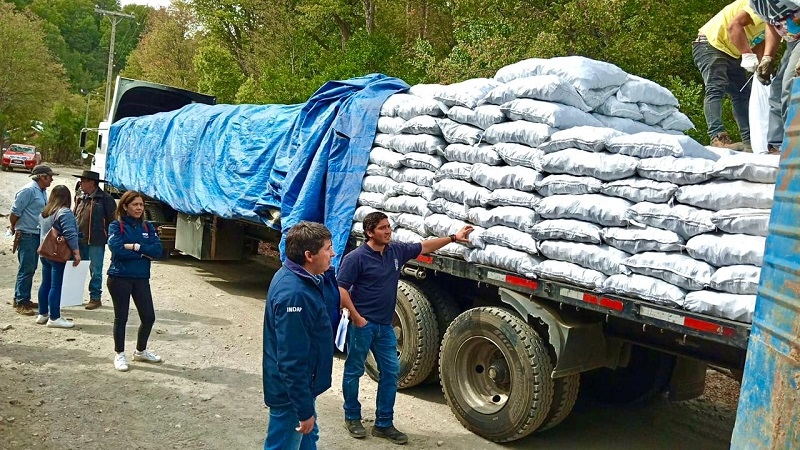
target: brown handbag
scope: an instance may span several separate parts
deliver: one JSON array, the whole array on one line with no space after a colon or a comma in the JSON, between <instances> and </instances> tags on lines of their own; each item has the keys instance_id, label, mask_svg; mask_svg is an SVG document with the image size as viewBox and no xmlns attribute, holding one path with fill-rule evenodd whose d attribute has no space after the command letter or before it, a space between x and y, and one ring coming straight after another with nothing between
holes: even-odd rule
<instances>
[{"instance_id":1,"label":"brown handbag","mask_svg":"<svg viewBox=\"0 0 800 450\"><path fill-rule=\"evenodd\" d=\"M69 247L66 240L56 229L55 224L49 231L44 240L41 244L37 251L39 255L53 262L64 263L71 259L72 251Z\"/></svg>"}]
</instances>

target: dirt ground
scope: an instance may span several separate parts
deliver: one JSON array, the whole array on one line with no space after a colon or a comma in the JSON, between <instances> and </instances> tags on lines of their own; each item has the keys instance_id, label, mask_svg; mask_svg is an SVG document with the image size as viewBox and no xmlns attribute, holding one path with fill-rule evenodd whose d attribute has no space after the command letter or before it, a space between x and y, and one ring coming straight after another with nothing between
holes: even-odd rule
<instances>
[{"instance_id":1,"label":"dirt ground","mask_svg":"<svg viewBox=\"0 0 800 450\"><path fill-rule=\"evenodd\" d=\"M234 263L212 263L179 256L154 264L152 282L157 318L149 346L166 360L158 366L132 362L128 373L114 371L112 331L113 312L107 292L103 292L103 308L90 312L78 307L65 308L62 315L76 324L72 330L50 329L34 324L34 317L19 316L11 307L17 263L9 239L2 239L0 246L0 449L62 448L99 449L126 448L159 449L254 449L262 447L268 417L261 391L261 335L264 297L275 266L272 260L266 258ZM510 448L651 449L699 448L706 449L728 448L736 411L739 384L711 371L705 397L688 402L670 403L660 397L646 405L614 408L580 401L570 418L554 429L501 447L464 430L446 406L438 386L425 386L401 391L397 398L395 424L411 437L407 448L480 449ZM342 358L336 357L333 387L317 399L322 449L388 449L396 446L372 437L359 441L350 438L343 426L341 388ZM7 215L15 191L28 181L26 174L1 172L0 177L0 214ZM374 417L375 382L364 376L361 391L365 417ZM126 349L130 359L139 317L132 311L128 325ZM61 175L52 183L74 186L76 169L59 168ZM6 216L1 218L2 229L8 224ZM38 288L39 271L33 286Z\"/></svg>"}]
</instances>

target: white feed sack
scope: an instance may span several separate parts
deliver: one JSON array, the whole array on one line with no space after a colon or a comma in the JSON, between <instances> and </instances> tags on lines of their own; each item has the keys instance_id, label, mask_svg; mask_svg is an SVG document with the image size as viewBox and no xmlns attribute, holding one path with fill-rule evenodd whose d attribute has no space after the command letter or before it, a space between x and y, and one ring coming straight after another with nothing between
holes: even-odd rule
<instances>
[{"instance_id":1,"label":"white feed sack","mask_svg":"<svg viewBox=\"0 0 800 450\"><path fill-rule=\"evenodd\" d=\"M399 117L380 116L377 123L377 128L380 133L393 134L400 134L400 129L405 125L406 121Z\"/></svg>"},{"instance_id":2,"label":"white feed sack","mask_svg":"<svg viewBox=\"0 0 800 450\"><path fill-rule=\"evenodd\" d=\"M395 136L391 134L381 133L376 133L374 140L373 147L380 147L390 149L391 147L392 138Z\"/></svg>"},{"instance_id":3,"label":"white feed sack","mask_svg":"<svg viewBox=\"0 0 800 450\"><path fill-rule=\"evenodd\" d=\"M512 272L531 277L534 276L534 267L542 261L542 259L528 254L524 252L496 245L487 245L484 249L471 249L466 256L466 260L473 263L492 266Z\"/></svg>"},{"instance_id":4,"label":"white feed sack","mask_svg":"<svg viewBox=\"0 0 800 450\"><path fill-rule=\"evenodd\" d=\"M368 176L363 177L362 184L362 191L367 192L380 193L389 196L395 192L395 188L398 183L389 177L377 176Z\"/></svg>"},{"instance_id":5,"label":"white feed sack","mask_svg":"<svg viewBox=\"0 0 800 450\"><path fill-rule=\"evenodd\" d=\"M467 224L464 221L455 219L443 214L433 214L425 218L425 224L429 235L440 237L449 236L458 232ZM482 238L485 229L481 227L475 226L473 230L468 237L470 247L479 248L484 248L485 244Z\"/></svg>"},{"instance_id":6,"label":"white feed sack","mask_svg":"<svg viewBox=\"0 0 800 450\"><path fill-rule=\"evenodd\" d=\"M481 140L483 134L483 130L479 128L459 123L450 119L439 119L438 123L442 134L448 143L472 145L478 144Z\"/></svg>"},{"instance_id":7,"label":"white feed sack","mask_svg":"<svg viewBox=\"0 0 800 450\"><path fill-rule=\"evenodd\" d=\"M538 241L553 240L579 242L582 243L597 244L601 244L601 228L595 224L574 219L552 219L539 222L531 229L531 235Z\"/></svg>"},{"instance_id":8,"label":"white feed sack","mask_svg":"<svg viewBox=\"0 0 800 450\"><path fill-rule=\"evenodd\" d=\"M539 278L568 283L576 285L592 290L600 290L607 276L600 272L595 270L587 269L578 265L564 261L550 260L545 260L534 267L534 274Z\"/></svg>"},{"instance_id":9,"label":"white feed sack","mask_svg":"<svg viewBox=\"0 0 800 450\"><path fill-rule=\"evenodd\" d=\"M501 164L503 160L491 145L483 144L474 145L456 144L450 144L445 147L442 153L448 161L452 161L471 164L482 163L492 165L496 165Z\"/></svg>"},{"instance_id":10,"label":"white feed sack","mask_svg":"<svg viewBox=\"0 0 800 450\"><path fill-rule=\"evenodd\" d=\"M572 84L554 75L539 75L530 77L519 78L498 86L488 93L482 102L497 105L501 105L516 99L525 98L557 103L574 107L586 112L591 110Z\"/></svg>"},{"instance_id":11,"label":"white feed sack","mask_svg":"<svg viewBox=\"0 0 800 450\"><path fill-rule=\"evenodd\" d=\"M421 197L429 201L433 199L434 194L432 188L418 185L413 183L405 182L397 183L394 187L394 195L407 195Z\"/></svg>"},{"instance_id":12,"label":"white feed sack","mask_svg":"<svg viewBox=\"0 0 800 450\"><path fill-rule=\"evenodd\" d=\"M611 128L601 127L585 126L556 131L550 138L550 140L540 145L539 149L546 154L570 148L576 148L582 150L594 152L599 152L605 149L605 143L612 138L625 135L625 133Z\"/></svg>"},{"instance_id":13,"label":"white feed sack","mask_svg":"<svg viewBox=\"0 0 800 450\"><path fill-rule=\"evenodd\" d=\"M490 194L489 190L483 187L479 186L460 180L444 179L433 184L434 195L453 202L464 204L471 207L484 205Z\"/></svg>"},{"instance_id":14,"label":"white feed sack","mask_svg":"<svg viewBox=\"0 0 800 450\"><path fill-rule=\"evenodd\" d=\"M651 227L640 228L634 227L624 228L612 227L602 229L602 240L607 244L631 254L636 254L644 252L669 252L682 251L686 241L676 233L672 231Z\"/></svg>"},{"instance_id":15,"label":"white feed sack","mask_svg":"<svg viewBox=\"0 0 800 450\"><path fill-rule=\"evenodd\" d=\"M567 149L544 155L542 159L543 171L555 174L566 174L578 176L589 176L606 181L616 180L626 178L636 173L639 162L637 158L603 152L596 153L575 149Z\"/></svg>"},{"instance_id":16,"label":"white feed sack","mask_svg":"<svg viewBox=\"0 0 800 450\"><path fill-rule=\"evenodd\" d=\"M536 184L536 189L542 196L563 195L573 195L599 193L601 191L603 184L600 180L592 177L567 175L549 175Z\"/></svg>"},{"instance_id":17,"label":"white feed sack","mask_svg":"<svg viewBox=\"0 0 800 450\"><path fill-rule=\"evenodd\" d=\"M606 195L623 198L636 203L644 202L661 203L665 203L671 200L678 187L677 185L666 182L660 182L648 179L634 177L625 179L608 182L603 184L600 192Z\"/></svg>"},{"instance_id":18,"label":"white feed sack","mask_svg":"<svg viewBox=\"0 0 800 450\"><path fill-rule=\"evenodd\" d=\"M401 162L403 166L416 169L423 169L436 172L443 164L447 162L441 155L433 155L425 153L419 153L411 152L402 156Z\"/></svg>"},{"instance_id":19,"label":"white feed sack","mask_svg":"<svg viewBox=\"0 0 800 450\"><path fill-rule=\"evenodd\" d=\"M406 121L397 128L397 131L391 134L419 134L440 135L442 134L440 129L438 119L432 116L422 115L409 119L411 120Z\"/></svg>"},{"instance_id":20,"label":"white feed sack","mask_svg":"<svg viewBox=\"0 0 800 450\"><path fill-rule=\"evenodd\" d=\"M440 101L448 107L461 106L473 109L477 106L479 101L483 99L490 91L501 84L498 80L483 78L475 78L443 87L436 96L436 100Z\"/></svg>"},{"instance_id":21,"label":"white feed sack","mask_svg":"<svg viewBox=\"0 0 800 450\"><path fill-rule=\"evenodd\" d=\"M750 323L751 324L756 302L757 295L740 295L704 290L702 291L692 292L686 295L683 306L687 310L698 313L711 315L725 318L739 322Z\"/></svg>"},{"instance_id":22,"label":"white feed sack","mask_svg":"<svg viewBox=\"0 0 800 450\"><path fill-rule=\"evenodd\" d=\"M679 111L675 111L663 120L657 125L665 130L669 130L683 132L696 128L687 115Z\"/></svg>"},{"instance_id":23,"label":"white feed sack","mask_svg":"<svg viewBox=\"0 0 800 450\"><path fill-rule=\"evenodd\" d=\"M627 258L624 262L625 266L633 272L657 278L687 290L694 291L703 289L709 286L715 269L710 265L702 261L698 261L686 255L678 253L644 252Z\"/></svg>"},{"instance_id":24,"label":"white feed sack","mask_svg":"<svg viewBox=\"0 0 800 450\"><path fill-rule=\"evenodd\" d=\"M530 147L522 144L512 143L497 143L491 147L509 166L521 166L531 168L540 171L542 170L541 159L545 153L539 149Z\"/></svg>"},{"instance_id":25,"label":"white feed sack","mask_svg":"<svg viewBox=\"0 0 800 450\"><path fill-rule=\"evenodd\" d=\"M531 235L510 227L500 225L488 228L483 232L482 237L486 244L498 245L525 252L534 255L538 254L537 244Z\"/></svg>"},{"instance_id":26,"label":"white feed sack","mask_svg":"<svg viewBox=\"0 0 800 450\"><path fill-rule=\"evenodd\" d=\"M355 222L355 220L352 224L351 229L351 234L359 237L363 237L364 236L363 231L363 224L360 222Z\"/></svg>"},{"instance_id":27,"label":"white feed sack","mask_svg":"<svg viewBox=\"0 0 800 450\"><path fill-rule=\"evenodd\" d=\"M644 78L629 74L627 80L620 86L619 90L616 94L616 98L621 102L638 103L646 103L654 105L665 105L677 107L680 106L678 100L670 90L650 80Z\"/></svg>"},{"instance_id":28,"label":"white feed sack","mask_svg":"<svg viewBox=\"0 0 800 450\"><path fill-rule=\"evenodd\" d=\"M374 147L370 152L369 159L369 163L375 164L383 167L392 168L398 168L402 167L402 163L403 155L383 147Z\"/></svg>"},{"instance_id":29,"label":"white feed sack","mask_svg":"<svg viewBox=\"0 0 800 450\"><path fill-rule=\"evenodd\" d=\"M402 154L413 153L441 154L444 149L448 144L442 137L422 134L420 135L396 135L391 137L389 144L389 148Z\"/></svg>"},{"instance_id":30,"label":"white feed sack","mask_svg":"<svg viewBox=\"0 0 800 450\"><path fill-rule=\"evenodd\" d=\"M606 127L615 129L628 134L633 134L643 132L664 132L661 128L651 126L641 122L627 118L619 117L615 117L597 113L596 112L591 114ZM678 134L683 134L678 132L674 132Z\"/></svg>"},{"instance_id":31,"label":"white feed sack","mask_svg":"<svg viewBox=\"0 0 800 450\"><path fill-rule=\"evenodd\" d=\"M541 65L540 74L550 74L559 76L573 84L581 95L585 97L588 91L611 87L617 88L627 81L629 75L618 67L610 63L594 60L580 56L567 56L547 59Z\"/></svg>"},{"instance_id":32,"label":"white feed sack","mask_svg":"<svg viewBox=\"0 0 800 450\"><path fill-rule=\"evenodd\" d=\"M710 160L701 158L692 158L684 157L678 158L670 156L665 157L642 159L639 163L637 171L641 177L651 179L657 181L668 182L678 185L698 184L710 179L714 170L714 162Z\"/></svg>"},{"instance_id":33,"label":"white feed sack","mask_svg":"<svg viewBox=\"0 0 800 450\"><path fill-rule=\"evenodd\" d=\"M753 295L757 294L760 279L761 267L750 265L736 265L718 268L714 273L711 279L710 287L716 290L735 294L748 295Z\"/></svg>"},{"instance_id":34,"label":"white feed sack","mask_svg":"<svg viewBox=\"0 0 800 450\"><path fill-rule=\"evenodd\" d=\"M436 251L434 253L439 255L457 258L466 259L466 255L469 251L469 248L463 244L459 243L450 243Z\"/></svg>"},{"instance_id":35,"label":"white feed sack","mask_svg":"<svg viewBox=\"0 0 800 450\"><path fill-rule=\"evenodd\" d=\"M602 123L595 118L590 114L572 106L524 98L522 99L517 99L501 105L501 110L512 120L518 121L523 120L535 123L542 123L558 129L566 129L581 126L602 126Z\"/></svg>"},{"instance_id":36,"label":"white feed sack","mask_svg":"<svg viewBox=\"0 0 800 450\"><path fill-rule=\"evenodd\" d=\"M376 164L368 164L366 170L365 175L372 176L382 176L391 177L392 173L397 170L387 167L383 167Z\"/></svg>"},{"instance_id":37,"label":"white feed sack","mask_svg":"<svg viewBox=\"0 0 800 450\"><path fill-rule=\"evenodd\" d=\"M710 151L689 136L683 135L679 136L654 132L642 132L609 139L606 143L606 147L610 152L642 158L657 158L669 156L678 157L703 158L716 161L720 157L715 153Z\"/></svg>"},{"instance_id":38,"label":"white feed sack","mask_svg":"<svg viewBox=\"0 0 800 450\"><path fill-rule=\"evenodd\" d=\"M428 206L431 211L436 214L445 215L451 218L463 221L469 220L469 216L468 213L470 208L463 204L449 201L443 198L436 198L428 203ZM441 236L446 236L449 234L445 234Z\"/></svg>"},{"instance_id":39,"label":"white feed sack","mask_svg":"<svg viewBox=\"0 0 800 450\"><path fill-rule=\"evenodd\" d=\"M431 212L428 208L428 202L425 198L405 195L400 195L402 196L393 197L386 199L383 204L383 208L385 211L397 213L408 213L418 215L424 217L430 215Z\"/></svg>"},{"instance_id":40,"label":"white feed sack","mask_svg":"<svg viewBox=\"0 0 800 450\"><path fill-rule=\"evenodd\" d=\"M445 179L453 179L465 181L471 181L471 175L473 164L461 162L453 161L444 163L435 173L435 180L438 181Z\"/></svg>"},{"instance_id":41,"label":"white feed sack","mask_svg":"<svg viewBox=\"0 0 800 450\"><path fill-rule=\"evenodd\" d=\"M536 188L537 183L542 180L542 176L540 172L526 167L516 166L492 166L485 164L474 164L472 168L471 178L476 183L490 190L503 189L514 189L527 192L533 192Z\"/></svg>"},{"instance_id":42,"label":"white feed sack","mask_svg":"<svg viewBox=\"0 0 800 450\"><path fill-rule=\"evenodd\" d=\"M512 227L524 232L529 232L537 220L537 214L532 210L527 208L515 206L501 206L490 209L479 207L471 208L468 213L469 221L474 224L482 227L487 228L497 225Z\"/></svg>"},{"instance_id":43,"label":"white feed sack","mask_svg":"<svg viewBox=\"0 0 800 450\"><path fill-rule=\"evenodd\" d=\"M713 180L706 183L696 185L682 186L676 192L675 197L679 202L697 207L716 211L729 209L744 208L771 209L776 185L741 181Z\"/></svg>"},{"instance_id":44,"label":"white feed sack","mask_svg":"<svg viewBox=\"0 0 800 450\"><path fill-rule=\"evenodd\" d=\"M475 126L483 130L487 129L492 125L506 121L507 119L498 105L483 105L477 107L473 110L462 106L456 106L449 109L447 116L454 121L463 124Z\"/></svg>"},{"instance_id":45,"label":"white feed sack","mask_svg":"<svg viewBox=\"0 0 800 450\"><path fill-rule=\"evenodd\" d=\"M362 222L367 215L373 212L379 212L378 210L372 207L368 206L358 206L354 214L353 221L358 222Z\"/></svg>"},{"instance_id":46,"label":"white feed sack","mask_svg":"<svg viewBox=\"0 0 800 450\"><path fill-rule=\"evenodd\" d=\"M422 115L441 116L443 112L438 102L434 99L421 97L405 93L398 93L388 97L381 108L380 116L400 117L406 121L414 117Z\"/></svg>"},{"instance_id":47,"label":"white feed sack","mask_svg":"<svg viewBox=\"0 0 800 450\"><path fill-rule=\"evenodd\" d=\"M417 84L409 88L408 93L414 95L418 97L434 99L445 87L445 86L441 84Z\"/></svg>"},{"instance_id":48,"label":"white feed sack","mask_svg":"<svg viewBox=\"0 0 800 450\"><path fill-rule=\"evenodd\" d=\"M424 241L424 237L418 234L413 231L403 228L398 228L392 232L392 240L399 242L410 243L421 243Z\"/></svg>"},{"instance_id":49,"label":"white feed sack","mask_svg":"<svg viewBox=\"0 0 800 450\"><path fill-rule=\"evenodd\" d=\"M595 112L603 115L629 119L637 121L641 121L644 118L637 103L623 102L618 99L618 96L611 96L602 104L595 109Z\"/></svg>"},{"instance_id":50,"label":"white feed sack","mask_svg":"<svg viewBox=\"0 0 800 450\"><path fill-rule=\"evenodd\" d=\"M582 195L559 195L543 198L536 209L540 216L545 219L575 219L589 221L604 226L625 226L628 222L626 215L627 210L632 204L626 200L619 198L609 197L599 194L586 194Z\"/></svg>"},{"instance_id":51,"label":"white feed sack","mask_svg":"<svg viewBox=\"0 0 800 450\"><path fill-rule=\"evenodd\" d=\"M540 123L533 123L522 120L518 121L506 122L493 125L486 130L483 137L485 141L491 144L504 143L515 143L524 144L533 147L537 147L549 139L549 137L557 130L548 125Z\"/></svg>"},{"instance_id":52,"label":"white feed sack","mask_svg":"<svg viewBox=\"0 0 800 450\"><path fill-rule=\"evenodd\" d=\"M564 241L544 241L539 243L539 253L547 258L557 260L569 262L583 267L601 272L607 275L613 275L621 273L627 273L627 269L622 264L629 255L625 252L609 246L600 244L592 244Z\"/></svg>"},{"instance_id":53,"label":"white feed sack","mask_svg":"<svg viewBox=\"0 0 800 450\"><path fill-rule=\"evenodd\" d=\"M686 295L686 291L678 287L664 281L651 277L639 274L625 275L620 274L611 276L606 280L603 286L603 291L608 293L638 298L656 304L674 307L682 306Z\"/></svg>"},{"instance_id":54,"label":"white feed sack","mask_svg":"<svg viewBox=\"0 0 800 450\"><path fill-rule=\"evenodd\" d=\"M773 184L776 182L779 169L780 155L762 155L746 153L737 153L737 154L720 158L715 164L713 174L714 176L730 180L742 180L760 183L769 183Z\"/></svg>"},{"instance_id":55,"label":"white feed sack","mask_svg":"<svg viewBox=\"0 0 800 450\"><path fill-rule=\"evenodd\" d=\"M501 83L508 83L517 79L536 76L543 73L542 69L547 61L547 59L537 58L529 58L500 68L493 78Z\"/></svg>"},{"instance_id":56,"label":"white feed sack","mask_svg":"<svg viewBox=\"0 0 800 450\"><path fill-rule=\"evenodd\" d=\"M397 214L396 221L397 226L413 231L418 234L424 237L429 235L428 234L424 221L424 217L414 214L405 213Z\"/></svg>"},{"instance_id":57,"label":"white feed sack","mask_svg":"<svg viewBox=\"0 0 800 450\"><path fill-rule=\"evenodd\" d=\"M764 209L740 208L738 209L722 210L714 213L711 218L712 223L720 230L726 233L735 234L744 234L758 236L767 236L771 210Z\"/></svg>"},{"instance_id":58,"label":"white feed sack","mask_svg":"<svg viewBox=\"0 0 800 450\"><path fill-rule=\"evenodd\" d=\"M634 224L639 224L672 231L676 233L685 239L704 233L714 231L715 227L711 220L713 212L685 205L658 204L647 202L643 202L634 205L627 210L627 218Z\"/></svg>"},{"instance_id":59,"label":"white feed sack","mask_svg":"<svg viewBox=\"0 0 800 450\"><path fill-rule=\"evenodd\" d=\"M435 181L435 172L424 169L417 169L404 167L400 169L388 169L388 176L399 182L408 182L423 186L427 186L429 187L433 185Z\"/></svg>"},{"instance_id":60,"label":"white feed sack","mask_svg":"<svg viewBox=\"0 0 800 450\"><path fill-rule=\"evenodd\" d=\"M486 205L491 206L518 206L532 209L536 207L541 200L541 196L535 193L525 192L513 189L497 189L492 191L486 201Z\"/></svg>"},{"instance_id":61,"label":"white feed sack","mask_svg":"<svg viewBox=\"0 0 800 450\"><path fill-rule=\"evenodd\" d=\"M359 206L368 206L380 210L384 210L384 201L386 198L383 193L369 192L361 192L358 197L357 202Z\"/></svg>"},{"instance_id":62,"label":"white feed sack","mask_svg":"<svg viewBox=\"0 0 800 450\"><path fill-rule=\"evenodd\" d=\"M762 266L766 238L760 236L738 235L710 233L696 236L688 241L686 245L686 250L692 258L703 260L717 267L737 265L753 265Z\"/></svg>"},{"instance_id":63,"label":"white feed sack","mask_svg":"<svg viewBox=\"0 0 800 450\"><path fill-rule=\"evenodd\" d=\"M679 110L673 106L661 106L644 103L639 103L644 122L649 125L656 126Z\"/></svg>"}]
</instances>

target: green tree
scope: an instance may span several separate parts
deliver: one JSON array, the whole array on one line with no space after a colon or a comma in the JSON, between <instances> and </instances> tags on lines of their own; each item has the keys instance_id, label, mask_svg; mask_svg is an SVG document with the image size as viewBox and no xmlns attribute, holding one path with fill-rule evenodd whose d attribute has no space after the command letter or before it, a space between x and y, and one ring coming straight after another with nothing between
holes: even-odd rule
<instances>
[{"instance_id":1,"label":"green tree","mask_svg":"<svg viewBox=\"0 0 800 450\"><path fill-rule=\"evenodd\" d=\"M237 93L245 79L235 59L226 48L215 42L210 41L199 49L194 59L194 67L198 80L198 89L202 92L211 94L216 96L219 103L233 103Z\"/></svg>"},{"instance_id":2,"label":"green tree","mask_svg":"<svg viewBox=\"0 0 800 450\"><path fill-rule=\"evenodd\" d=\"M54 105L52 117L43 123L43 130L37 139L37 144L42 151L43 159L51 162L68 163L79 159L80 155L78 137L84 122L84 117L76 107L80 102L80 97L72 95L64 101L59 101Z\"/></svg>"},{"instance_id":3,"label":"green tree","mask_svg":"<svg viewBox=\"0 0 800 450\"><path fill-rule=\"evenodd\" d=\"M61 96L66 95L67 85L64 79L64 70L46 48L42 21L31 15L15 11L12 4L1 3L0 11L0 46L3 50L0 54L0 127L0 137L6 129L17 127L27 127L33 120L43 120L49 116L53 102Z\"/></svg>"}]
</instances>

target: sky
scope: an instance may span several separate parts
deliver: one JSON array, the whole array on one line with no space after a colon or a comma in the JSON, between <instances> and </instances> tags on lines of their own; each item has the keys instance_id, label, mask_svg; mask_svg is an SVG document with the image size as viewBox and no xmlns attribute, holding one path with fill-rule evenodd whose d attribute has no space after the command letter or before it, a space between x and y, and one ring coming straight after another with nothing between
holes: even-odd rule
<instances>
[{"instance_id":1,"label":"sky","mask_svg":"<svg viewBox=\"0 0 800 450\"><path fill-rule=\"evenodd\" d=\"M171 2L171 0L121 0L121 7L130 4L137 4L148 5L156 8L164 6L168 6Z\"/></svg>"}]
</instances>

